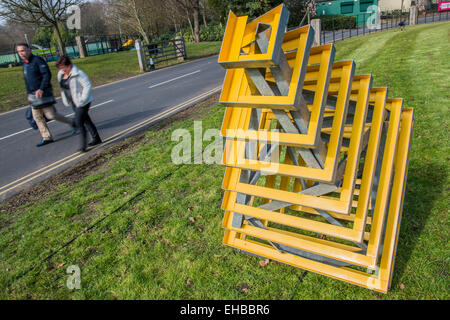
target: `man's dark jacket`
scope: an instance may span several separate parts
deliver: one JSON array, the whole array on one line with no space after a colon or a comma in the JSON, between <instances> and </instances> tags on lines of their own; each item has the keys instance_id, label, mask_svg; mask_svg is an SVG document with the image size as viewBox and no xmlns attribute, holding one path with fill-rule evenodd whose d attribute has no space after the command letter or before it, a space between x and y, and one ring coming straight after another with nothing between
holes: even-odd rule
<instances>
[{"instance_id":1,"label":"man's dark jacket","mask_svg":"<svg viewBox=\"0 0 450 320\"><path fill-rule=\"evenodd\" d=\"M31 55L28 63L24 62L23 65L23 71L26 85L27 93L34 95L37 90L40 89L43 91L43 97L48 97L53 96L51 81L51 73L49 68L45 60L38 56Z\"/></svg>"}]
</instances>

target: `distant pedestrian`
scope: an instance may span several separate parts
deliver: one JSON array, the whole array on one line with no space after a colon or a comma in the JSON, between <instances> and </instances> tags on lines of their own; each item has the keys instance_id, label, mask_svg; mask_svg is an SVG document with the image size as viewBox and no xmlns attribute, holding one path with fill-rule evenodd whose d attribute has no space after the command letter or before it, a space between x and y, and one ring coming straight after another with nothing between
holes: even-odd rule
<instances>
[{"instance_id":1,"label":"distant pedestrian","mask_svg":"<svg viewBox=\"0 0 450 320\"><path fill-rule=\"evenodd\" d=\"M54 142L54 141L46 123L46 119L59 121L69 125L74 129L76 124L71 120L57 113L54 106L56 102L53 94L51 82L51 72L45 60L38 56L34 56L27 43L21 43L16 46L17 53L23 62L23 68L28 100L32 108L32 116L36 123L42 137L42 141L35 146L39 147Z\"/></svg>"},{"instance_id":2,"label":"distant pedestrian","mask_svg":"<svg viewBox=\"0 0 450 320\"><path fill-rule=\"evenodd\" d=\"M57 61L56 65L60 70L58 73L58 81L61 87L61 96L64 105L69 106L75 109L75 119L76 125L80 131L81 135L81 143L79 151L85 152L87 147L86 135L86 127L90 134L92 139L88 146L93 146L102 143L97 130L88 113L92 100L92 85L87 75L70 62L72 61L66 56L61 56Z\"/></svg>"},{"instance_id":3,"label":"distant pedestrian","mask_svg":"<svg viewBox=\"0 0 450 320\"><path fill-rule=\"evenodd\" d=\"M407 21L405 20L402 21L398 24L401 30L402 31L403 31L406 25Z\"/></svg>"}]
</instances>

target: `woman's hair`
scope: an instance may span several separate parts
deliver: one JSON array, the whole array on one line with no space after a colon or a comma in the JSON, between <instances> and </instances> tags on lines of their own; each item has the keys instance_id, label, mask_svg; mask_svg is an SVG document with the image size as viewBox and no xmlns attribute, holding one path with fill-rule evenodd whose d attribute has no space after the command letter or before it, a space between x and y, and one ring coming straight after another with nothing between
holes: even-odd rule
<instances>
[{"instance_id":1,"label":"woman's hair","mask_svg":"<svg viewBox=\"0 0 450 320\"><path fill-rule=\"evenodd\" d=\"M66 56L60 56L57 61L56 64L57 67L62 66L68 66L72 65L70 58Z\"/></svg>"}]
</instances>

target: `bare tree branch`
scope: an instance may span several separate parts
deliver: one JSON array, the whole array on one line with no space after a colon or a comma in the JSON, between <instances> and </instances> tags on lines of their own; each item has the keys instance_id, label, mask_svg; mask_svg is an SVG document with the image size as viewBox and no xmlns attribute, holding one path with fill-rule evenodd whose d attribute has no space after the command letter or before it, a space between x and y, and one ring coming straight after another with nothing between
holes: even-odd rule
<instances>
[{"instance_id":1,"label":"bare tree branch","mask_svg":"<svg viewBox=\"0 0 450 320\"><path fill-rule=\"evenodd\" d=\"M59 49L61 53L65 54L65 48L62 43L58 26L58 23L63 21L65 17L67 9L71 6L80 4L84 2L84 0L0 0L0 16L13 21L24 23L32 23L38 26L48 23L54 27L58 37Z\"/></svg>"}]
</instances>

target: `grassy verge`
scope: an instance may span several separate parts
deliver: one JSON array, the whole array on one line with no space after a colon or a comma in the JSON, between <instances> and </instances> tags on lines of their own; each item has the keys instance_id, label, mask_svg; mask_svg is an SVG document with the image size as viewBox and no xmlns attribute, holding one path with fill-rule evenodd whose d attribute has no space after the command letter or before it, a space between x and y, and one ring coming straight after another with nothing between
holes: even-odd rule
<instances>
[{"instance_id":1,"label":"grassy verge","mask_svg":"<svg viewBox=\"0 0 450 320\"><path fill-rule=\"evenodd\" d=\"M154 127L92 160L64 173L0 206L0 298L7 299L31 298L36 299L272 299L417 299L449 299L448 214L449 169L448 118L450 52L448 44L450 22L409 28L403 32L391 30L337 43L337 59L355 59L359 73L373 73L376 86L388 86L392 97L404 97L406 106L415 108L415 127L404 209L392 286L388 296L308 272L299 285L302 270L274 262L262 267L260 258L241 254L222 244L223 231L221 227L223 212L220 207L223 194L221 186L224 169L221 165L176 165L171 162L171 150L178 142L171 141L172 132L178 128L193 132L193 121L202 119L203 131L221 126L224 108L212 99ZM69 290L66 286L67 277L66 268L75 264L81 268L81 290Z\"/></svg>"},{"instance_id":2,"label":"grassy verge","mask_svg":"<svg viewBox=\"0 0 450 320\"><path fill-rule=\"evenodd\" d=\"M126 51L117 53L88 57L84 59L77 59L73 62L88 74L94 86L97 86L130 77L140 73L136 51ZM22 67L13 67L15 68L0 69L0 113L27 105L25 86L22 71ZM198 44L187 44L186 47L188 61L218 53L220 49L220 42L203 42ZM55 62L48 63L52 73L52 82L55 96L60 96L60 89L56 77L58 70L55 65ZM158 69L178 63L176 59L156 65Z\"/></svg>"}]
</instances>

